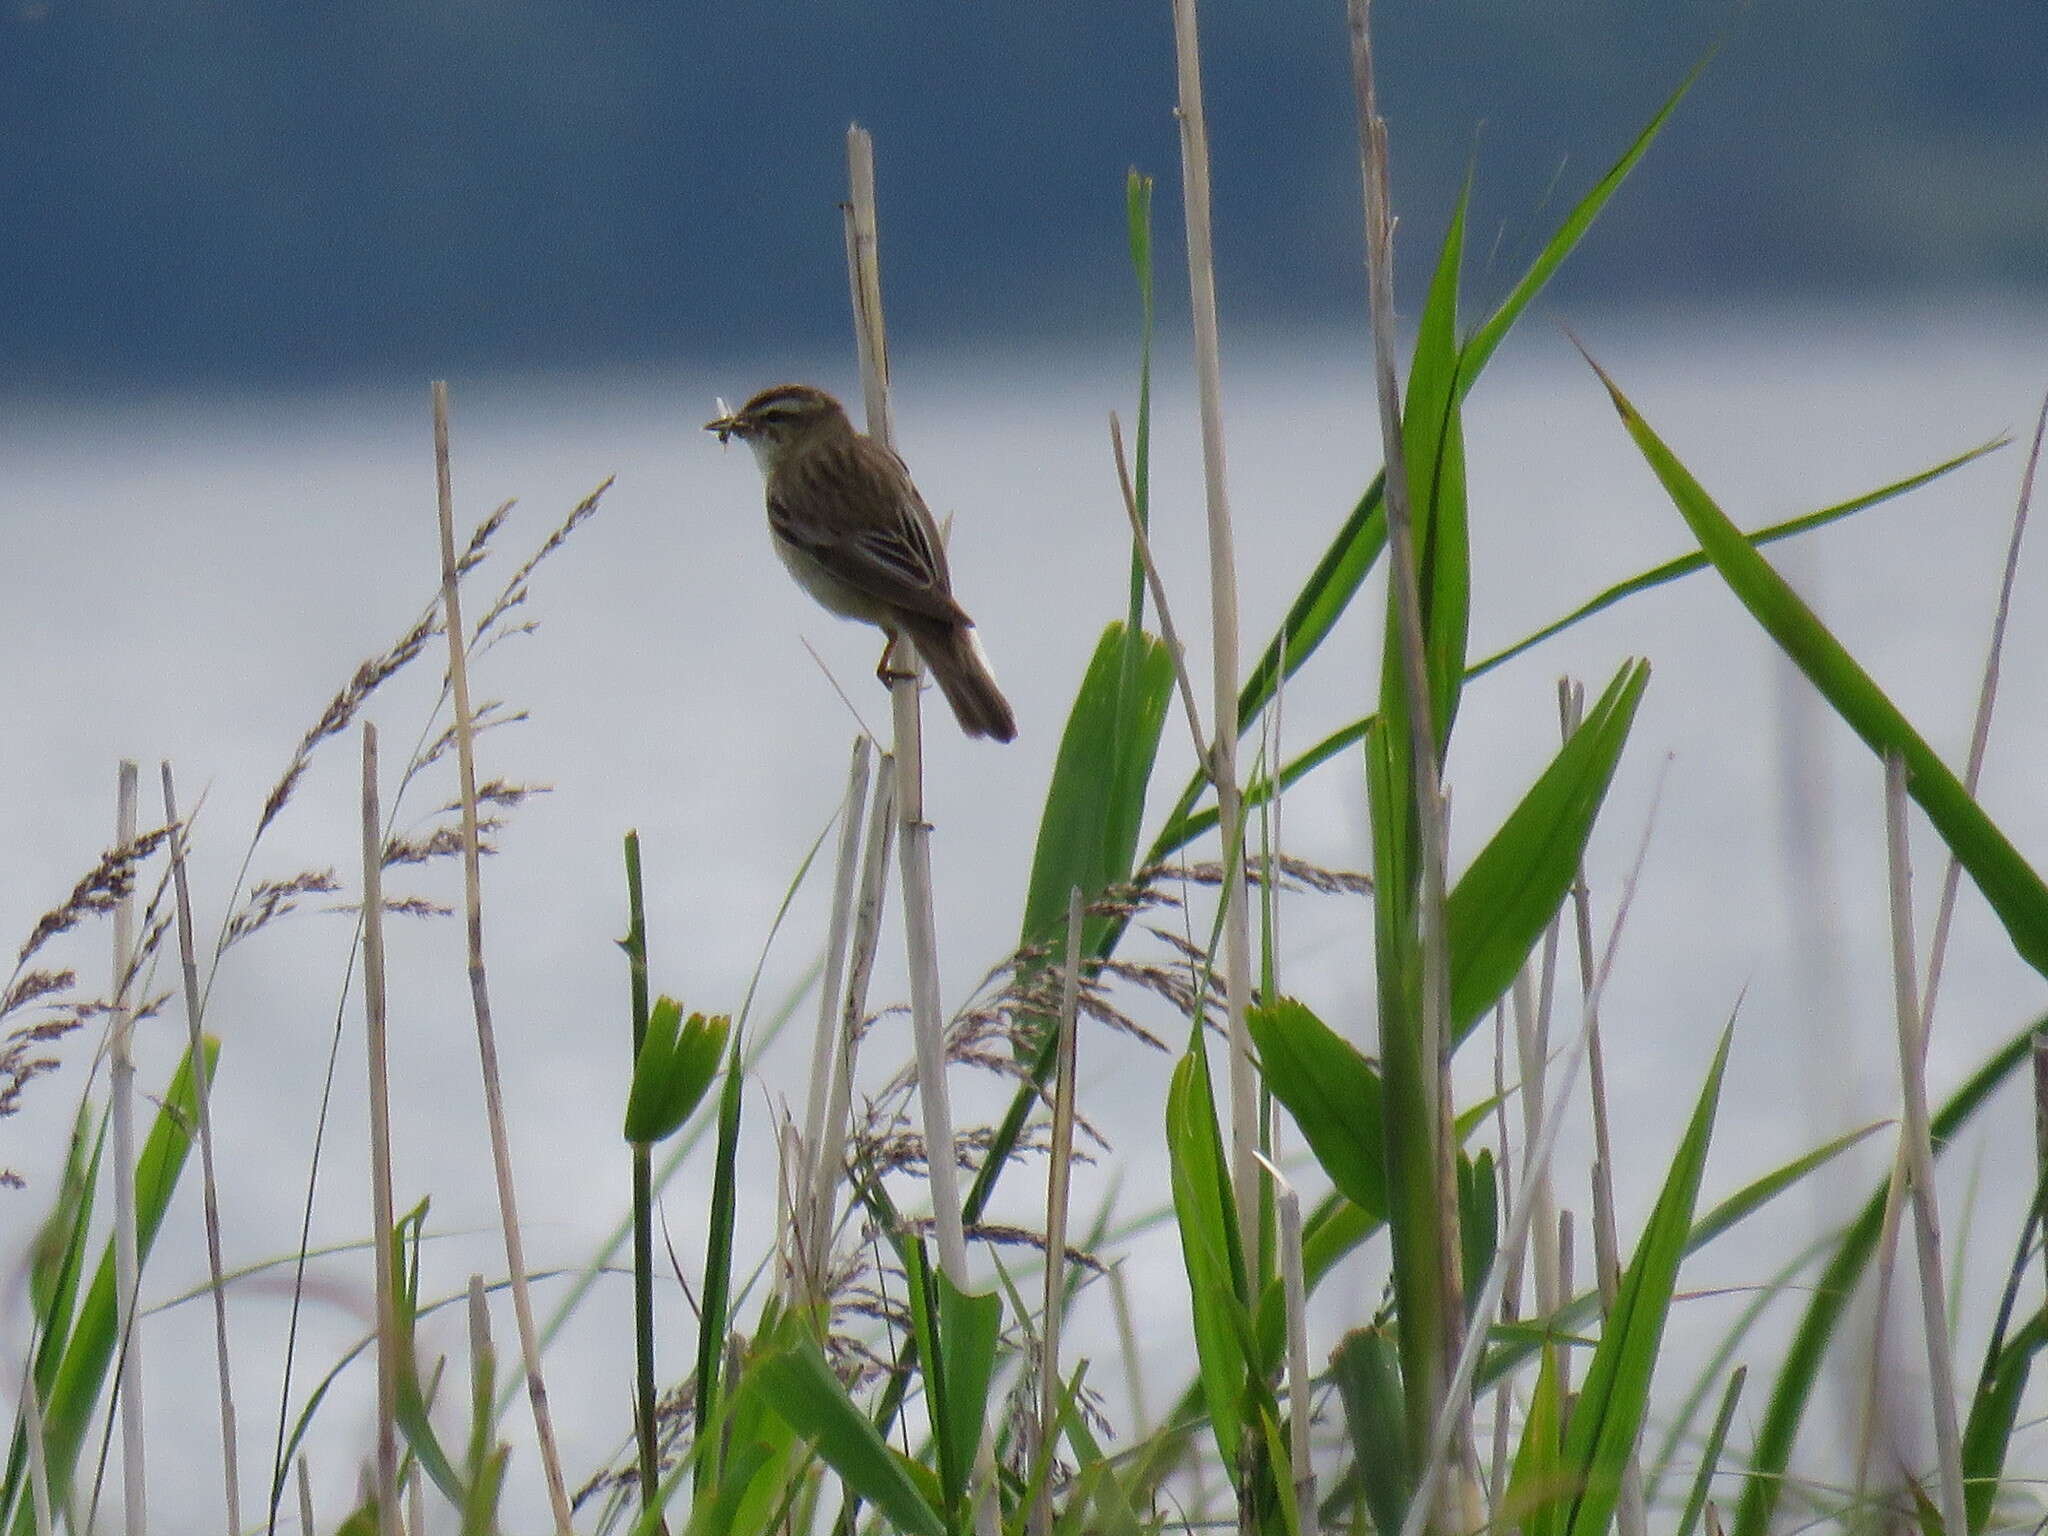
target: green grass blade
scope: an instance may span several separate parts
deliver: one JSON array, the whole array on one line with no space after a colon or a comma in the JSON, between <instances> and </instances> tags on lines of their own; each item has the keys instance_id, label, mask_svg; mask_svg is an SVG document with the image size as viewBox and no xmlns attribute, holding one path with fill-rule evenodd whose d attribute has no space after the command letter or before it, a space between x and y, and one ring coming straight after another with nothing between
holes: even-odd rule
<instances>
[{"instance_id":1,"label":"green grass blade","mask_svg":"<svg viewBox=\"0 0 2048 1536\"><path fill-rule=\"evenodd\" d=\"M1627 598L1709 568L1707 557L1696 552L1660 564L1612 585L1570 613L1473 664L1466 673L1467 684ZM1761 546L1823 527L1924 486L2006 445L2010 439L2000 437L1979 445L1927 469L1841 503L1768 526L1744 535L1752 545ZM1196 810L1205 781L1195 778L1146 855L1146 863L1157 863L1214 828L1218 817L1213 807ZM1277 789L1290 788L1317 767L1362 741L1377 716L1368 716L1339 728L1282 766ZM1277 788L1271 777L1253 778L1245 788L1247 808L1267 803ZM1289 651L1290 669L1296 653Z\"/></svg>"},{"instance_id":2,"label":"green grass blade","mask_svg":"<svg viewBox=\"0 0 2048 1536\"><path fill-rule=\"evenodd\" d=\"M1388 1533L1400 1531L1408 1506L1413 1476L1404 1429L1403 1399L1393 1344L1377 1331L1361 1329L1347 1334L1331 1357L1331 1370L1344 1408L1356 1472L1374 1530Z\"/></svg>"},{"instance_id":3,"label":"green grass blade","mask_svg":"<svg viewBox=\"0 0 2048 1536\"><path fill-rule=\"evenodd\" d=\"M1052 939L1063 923L1069 891L1078 885L1086 902L1131 876L1145 797L1173 684L1172 662L1162 641L1112 622L1102 634L1072 708L1059 749L1041 823L1022 925L1021 940L1028 945ZM1127 644L1136 648L1135 693L1127 697L1122 685ZM1092 954L1108 919L1090 918L1083 936Z\"/></svg>"},{"instance_id":4,"label":"green grass blade","mask_svg":"<svg viewBox=\"0 0 2048 1536\"><path fill-rule=\"evenodd\" d=\"M701 1425L715 1422L719 1406L719 1376L727 1324L733 1266L733 1249L737 1202L737 1160L744 1075L742 1059L743 1032L737 1027L731 1033L726 1072L719 1099L718 1134L700 1306L694 1422ZM700 1497L719 1480L716 1454L700 1458L695 1469L696 1489Z\"/></svg>"},{"instance_id":5,"label":"green grass blade","mask_svg":"<svg viewBox=\"0 0 2048 1536\"><path fill-rule=\"evenodd\" d=\"M1731 1374L1706 1445L1676 1536L1691 1536L1706 1505L1731 1423L1747 1377L1747 1366L1739 1367Z\"/></svg>"},{"instance_id":6,"label":"green grass blade","mask_svg":"<svg viewBox=\"0 0 2048 1536\"><path fill-rule=\"evenodd\" d=\"M1574 878L1648 680L1648 663L1636 661L1625 664L1534 784L1456 882L1447 900L1447 927L1451 966L1452 1028L1461 1039L1501 997L1559 907Z\"/></svg>"},{"instance_id":7,"label":"green grass blade","mask_svg":"<svg viewBox=\"0 0 2048 1536\"><path fill-rule=\"evenodd\" d=\"M1266 1088L1289 1110L1321 1167L1338 1191L1370 1221L1385 1219L1386 1199L1381 1082L1371 1063L1301 1002L1283 998L1253 1007L1247 1017Z\"/></svg>"},{"instance_id":8,"label":"green grass blade","mask_svg":"<svg viewBox=\"0 0 2048 1536\"><path fill-rule=\"evenodd\" d=\"M1809 1398L1821 1378L1827 1347L1875 1249L1884 1218L1887 1190L1880 1186L1849 1226L1811 1293L1805 1314L1786 1349L1750 1457L1751 1472L1731 1530L1733 1536L1767 1536ZM1931 1138L1937 1157L2006 1078L2030 1058L2034 1032L2048 1026L2048 1016L2041 1017L2016 1034L1945 1102L1931 1121Z\"/></svg>"},{"instance_id":9,"label":"green grass blade","mask_svg":"<svg viewBox=\"0 0 2048 1536\"><path fill-rule=\"evenodd\" d=\"M1709 53L1686 76L1623 155L1572 210L1498 309L1473 335L1465 347L1462 388L1467 392L1511 329L1528 308L1645 154L1712 58Z\"/></svg>"},{"instance_id":10,"label":"green grass blade","mask_svg":"<svg viewBox=\"0 0 2048 1536\"><path fill-rule=\"evenodd\" d=\"M1567 1528L1573 1536L1602 1536L1612 1519L1625 1468L1640 1436L1651 1382L1706 1163L1733 1026L1724 1032L1690 1123L1680 1143L1663 1188L1618 1291L1571 1416L1565 1442L1565 1459L1579 1486Z\"/></svg>"},{"instance_id":11,"label":"green grass blade","mask_svg":"<svg viewBox=\"0 0 2048 1536\"><path fill-rule=\"evenodd\" d=\"M910 1536L947 1536L946 1522L919 1489L916 1481L847 1393L813 1341L797 1335L752 1366L746 1380L799 1437L814 1442L818 1453L859 1497L879 1510L898 1530Z\"/></svg>"},{"instance_id":12,"label":"green grass blade","mask_svg":"<svg viewBox=\"0 0 2048 1536\"><path fill-rule=\"evenodd\" d=\"M1529 1536L1551 1536L1559 1529L1559 1514L1575 1487L1563 1458L1563 1415L1557 1345L1542 1350L1536 1384L1523 1420L1522 1431L1504 1500L1503 1518Z\"/></svg>"},{"instance_id":13,"label":"green grass blade","mask_svg":"<svg viewBox=\"0 0 2048 1536\"><path fill-rule=\"evenodd\" d=\"M1448 742L1464 675L1470 599L1464 456L1459 407L1461 358L1458 337L1459 280L1470 186L1468 181L1455 206L1419 320L1402 419L1408 490L1418 566L1426 670L1439 753ZM1390 604L1383 665L1389 670L1382 691L1383 704L1401 661Z\"/></svg>"},{"instance_id":14,"label":"green grass blade","mask_svg":"<svg viewBox=\"0 0 2048 1536\"><path fill-rule=\"evenodd\" d=\"M1240 1329L1230 1313L1243 1310L1244 1276L1230 1182L1202 1040L1198 1033L1172 1075L1167 1108L1167 1139L1175 1210L1190 1293L1200 1381L1222 1463L1235 1478L1243 1432L1243 1400L1247 1369Z\"/></svg>"},{"instance_id":15,"label":"green grass blade","mask_svg":"<svg viewBox=\"0 0 2048 1536\"><path fill-rule=\"evenodd\" d=\"M2004 925L2019 956L2048 976L2048 888L1927 743L1813 612L1740 533L1602 369L1594 364L1627 430L1726 583L1763 628L1877 756L1898 753L1909 771L1908 790Z\"/></svg>"},{"instance_id":16,"label":"green grass blade","mask_svg":"<svg viewBox=\"0 0 2048 1536\"><path fill-rule=\"evenodd\" d=\"M52 1502L60 1507L68 1496L81 1447L117 1346L119 1332L114 1252L110 1239L79 1311L44 1404L45 1454ZM135 1223L137 1254L145 1265L189 1151L197 1114L189 1053L180 1061L137 1160L135 1172ZM32 1536L33 1512L24 1498L14 1525L16 1536ZM209 1082L217 1082L218 1040L205 1042Z\"/></svg>"},{"instance_id":17,"label":"green grass blade","mask_svg":"<svg viewBox=\"0 0 2048 1536\"><path fill-rule=\"evenodd\" d=\"M2010 439L2002 435L1890 484L1833 505L1743 535L1755 548L1816 530L1916 490L2008 444ZM1581 622L1634 595L1706 569L1710 563L1704 554L1694 551L1637 574L1607 588L1561 618L1473 665L1467 681L1489 672Z\"/></svg>"},{"instance_id":18,"label":"green grass blade","mask_svg":"<svg viewBox=\"0 0 2048 1536\"><path fill-rule=\"evenodd\" d=\"M2048 1345L2048 1311L2035 1313L2007 1342L1972 1400L1962 1446L1969 1530L1975 1533L1986 1529L1995 1503L2017 1419L2035 1355Z\"/></svg>"}]
</instances>

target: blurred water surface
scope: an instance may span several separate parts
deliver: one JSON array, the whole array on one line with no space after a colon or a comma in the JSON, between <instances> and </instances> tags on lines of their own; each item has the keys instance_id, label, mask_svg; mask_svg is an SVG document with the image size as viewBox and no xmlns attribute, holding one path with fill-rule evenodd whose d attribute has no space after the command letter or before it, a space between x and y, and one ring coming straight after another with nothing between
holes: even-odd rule
<instances>
[{"instance_id":1,"label":"blurred water surface","mask_svg":"<svg viewBox=\"0 0 2048 1536\"><path fill-rule=\"evenodd\" d=\"M627 1158L617 1131L627 1069L619 838L638 827L646 844L655 985L700 1009L737 1008L790 882L837 807L855 717L887 724L870 635L812 609L770 556L753 463L698 431L716 403L793 376L856 393L838 356L563 377L455 380L455 485L464 522L517 497L471 611L595 484L617 475L595 518L541 568L520 619L538 622L480 659L474 688L528 717L482 739L481 773L552 789L510 813L486 872L486 925L531 1259L541 1269L583 1264L626 1211ZM13 402L0 424L1 931L25 934L108 842L116 759L171 760L200 812L194 874L203 927L220 922L263 798L332 693L411 624L438 585L426 388L413 382L352 394ZM1599 688L1627 656L1649 656L1654 676L1587 868L1603 926L1661 789L1646 870L1604 1010L1624 1241L1644 1214L1721 1025L1734 1015L1737 1039L1708 1192L1714 1197L1895 1103L1879 773L1709 575L1630 601L1472 688L1450 763L1455 859L1467 858L1546 760L1562 673ZM1105 420L1134 413L1134 366L1113 354L897 356L899 442L933 508L955 514L954 575L1024 723L1015 747L963 742L935 706L926 746L946 999L960 1004L1014 943L1040 806L1067 704L1102 624L1123 612L1128 566ZM1990 301L1900 312L1599 315L1574 327L1734 518L1754 527L1840 500L2031 422L2044 382L2048 312ZM1533 323L1481 381L1468 407L1477 656L1690 544L1588 372L1553 328ZM226 1044L216 1099L229 1265L276 1262L293 1248L335 1018L344 1024L314 1242L365 1235L359 999L345 992L351 917L307 909L227 955L207 1019ZM1774 556L1928 737L1960 765L2022 462L2014 449ZM1242 337L1226 359L1225 392L1247 655L1253 654L1378 464L1362 344L1357 334ZM425 1294L454 1294L470 1269L501 1272L457 922L400 923L391 937L399 1206L433 1197ZM216 1505L209 1330L190 1301L149 1322L143 1349L161 1522L191 1528ZM2038 764L2048 752L2048 634L2037 547L2027 551L1982 799L2023 851L2048 859ZM1966 888L1932 1050L1940 1094L2043 1007L2043 991ZM1152 458L1155 528L1177 618L1206 680L1207 569L1194 406L1183 358L1161 357ZM550 1383L574 1479L624 1444L631 1330L624 1282L604 1280L551 1355ZM1119 1180L1132 1216L1165 1188L1157 1135L1169 1060L1108 1037L1083 1044L1081 1106L1116 1146L1086 1178L1085 1210ZM1974 1359L2025 1184L2026 1107L2011 1095L1949 1166L1959 1228L1981 1232L1984 1262L1970 1265L1959 1360ZM1294 896L1282 906L1281 982L1371 1048L1370 912L1354 898ZM0 1262L16 1277L94 1054L83 1035L0 1134L0 1161L33 1182L0 1198ZM333 866L354 887L355 733L326 743L250 867L256 879ZM1378 676L1377 585L1285 696L1283 747L1298 748L1368 709ZM245 1469L266 1466L289 1273L275 1266L235 1288ZM1344 869L1369 863L1357 764L1340 758L1287 797L1281 835L1289 851ZM802 1101L809 1001L750 1088L744 1252L765 1244L776 1199L769 1113ZM1186 1361L1177 1253L1157 1236L1132 1245L1155 1407ZM1688 1269L1693 1288L1759 1283L1825 1216L1798 1196ZM298 1393L359 1334L370 1311L366 1252L319 1265ZM322 1509L340 1511L370 1444L370 1372L345 1375L314 1439ZM815 869L763 963L754 1019L766 1022L804 989L826 919L825 883ZM441 666L431 651L375 702L389 763L424 729ZM167 1306L205 1275L189 1188L146 1280L147 1302ZM669 1188L667 1231L687 1274L702 1264L702 1161ZM1379 1300L1369 1264L1318 1302L1318 1352ZM1693 1301L1677 1313L1678 1360L1696 1359L1741 1301ZM176 1005L145 1027L143 1083L161 1084L184 1028ZM663 1300L665 1371L679 1378L695 1330L673 1287ZM1187 730L1165 731L1153 824L1190 770ZM1587 1212L1584 1135L1562 1150L1559 1199ZM450 866L391 878L391 893L460 899ZM424 826L451 795L446 767L413 790L408 825ZM954 1089L963 1123L993 1112L1004 1090L966 1077ZM513 1509L532 1507L534 1465L516 1406ZM87 928L60 955L86 973L105 965L106 931ZM900 932L891 922L875 999L903 997ZM1077 1350L1110 1355L1107 1309L1084 1303ZM1938 879L1937 844L1916 835L1923 935ZM1861 1190L1890 1155L1882 1135L1833 1193ZM906 1056L893 1017L872 1038L876 1071ZM453 1312L428 1327L427 1353L460 1348ZM1009 1211L1028 1220L1034 1168L1018 1169ZM26 1345L18 1284L5 1334L10 1360ZM1134 999L1141 1020L1177 1041L1176 1022ZM1491 1077L1477 1048L1463 1064L1477 1093Z\"/></svg>"}]
</instances>

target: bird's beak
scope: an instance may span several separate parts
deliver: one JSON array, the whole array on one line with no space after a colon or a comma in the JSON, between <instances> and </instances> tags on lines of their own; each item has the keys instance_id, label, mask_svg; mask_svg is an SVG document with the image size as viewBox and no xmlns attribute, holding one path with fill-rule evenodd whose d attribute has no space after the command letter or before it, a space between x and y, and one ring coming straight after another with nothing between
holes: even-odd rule
<instances>
[{"instance_id":1,"label":"bird's beak","mask_svg":"<svg viewBox=\"0 0 2048 1536\"><path fill-rule=\"evenodd\" d=\"M739 431L739 425L735 417L726 414L706 423L703 430L717 434L721 444L726 443L731 435Z\"/></svg>"}]
</instances>

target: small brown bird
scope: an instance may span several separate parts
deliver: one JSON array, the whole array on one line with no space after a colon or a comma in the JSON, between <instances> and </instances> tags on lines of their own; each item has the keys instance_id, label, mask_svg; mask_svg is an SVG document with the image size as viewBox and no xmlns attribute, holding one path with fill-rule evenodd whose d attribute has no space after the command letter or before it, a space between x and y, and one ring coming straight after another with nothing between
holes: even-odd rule
<instances>
[{"instance_id":1,"label":"small brown bird","mask_svg":"<svg viewBox=\"0 0 2048 1536\"><path fill-rule=\"evenodd\" d=\"M764 475L769 526L777 552L790 573L821 605L838 615L878 625L887 637L878 676L888 682L888 649L901 634L911 639L966 734L1008 742L1017 735L1014 714L994 680L971 619L952 595L946 555L936 524L898 455L855 429L839 402L819 388L793 384L763 390L735 412L705 424L723 443L735 435L750 446Z\"/></svg>"}]
</instances>

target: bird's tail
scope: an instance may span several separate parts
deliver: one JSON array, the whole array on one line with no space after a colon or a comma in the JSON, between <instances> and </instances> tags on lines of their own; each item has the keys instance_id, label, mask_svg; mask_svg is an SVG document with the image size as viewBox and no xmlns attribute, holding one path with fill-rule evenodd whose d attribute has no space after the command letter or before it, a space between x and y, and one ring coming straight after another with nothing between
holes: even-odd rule
<instances>
[{"instance_id":1,"label":"bird's tail","mask_svg":"<svg viewBox=\"0 0 2048 1536\"><path fill-rule=\"evenodd\" d=\"M920 627L911 635L920 654L966 735L1010 742L1017 734L1014 712L998 686L971 624Z\"/></svg>"}]
</instances>

